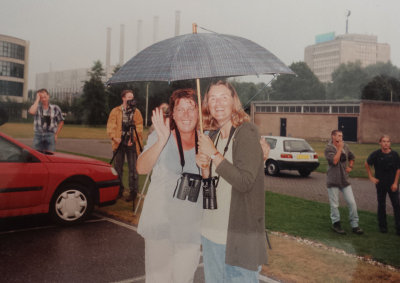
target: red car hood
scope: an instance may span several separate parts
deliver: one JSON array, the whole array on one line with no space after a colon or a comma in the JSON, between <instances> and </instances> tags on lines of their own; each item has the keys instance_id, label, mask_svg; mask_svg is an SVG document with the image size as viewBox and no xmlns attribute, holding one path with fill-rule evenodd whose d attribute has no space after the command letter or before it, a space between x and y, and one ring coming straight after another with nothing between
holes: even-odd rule
<instances>
[{"instance_id":1,"label":"red car hood","mask_svg":"<svg viewBox=\"0 0 400 283\"><path fill-rule=\"evenodd\" d=\"M44 154L49 160L49 162L60 163L71 163L90 164L111 167L108 163L94 159L86 157L69 154L57 152L52 152L48 154Z\"/></svg>"}]
</instances>

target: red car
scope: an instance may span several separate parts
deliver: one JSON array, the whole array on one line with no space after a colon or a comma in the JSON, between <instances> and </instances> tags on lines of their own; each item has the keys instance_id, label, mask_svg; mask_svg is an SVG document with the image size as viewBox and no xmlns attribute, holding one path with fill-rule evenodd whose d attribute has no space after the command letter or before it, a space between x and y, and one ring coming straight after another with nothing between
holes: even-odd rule
<instances>
[{"instance_id":1,"label":"red car","mask_svg":"<svg viewBox=\"0 0 400 283\"><path fill-rule=\"evenodd\" d=\"M70 224L82 221L92 213L95 204L103 206L115 203L117 198L120 184L116 170L108 163L89 158L55 152L39 152L0 132L0 218L32 214L49 213L54 220L61 224Z\"/></svg>"}]
</instances>

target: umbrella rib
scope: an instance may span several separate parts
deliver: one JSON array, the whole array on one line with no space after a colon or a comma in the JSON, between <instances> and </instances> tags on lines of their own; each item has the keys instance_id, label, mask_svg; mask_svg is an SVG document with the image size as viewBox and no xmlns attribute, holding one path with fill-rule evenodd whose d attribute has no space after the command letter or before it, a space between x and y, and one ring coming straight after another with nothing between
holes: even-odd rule
<instances>
[{"instance_id":1,"label":"umbrella rib","mask_svg":"<svg viewBox=\"0 0 400 283\"><path fill-rule=\"evenodd\" d=\"M228 38L224 36L220 36L221 34L216 33L217 36L221 38L226 42L227 42L236 50L238 54L241 54L240 50L236 47L236 45L232 43L231 38ZM258 78L259 74L252 64L251 64L246 60L244 60L245 63L252 69L253 69L254 72L257 76Z\"/></svg>"}]
</instances>

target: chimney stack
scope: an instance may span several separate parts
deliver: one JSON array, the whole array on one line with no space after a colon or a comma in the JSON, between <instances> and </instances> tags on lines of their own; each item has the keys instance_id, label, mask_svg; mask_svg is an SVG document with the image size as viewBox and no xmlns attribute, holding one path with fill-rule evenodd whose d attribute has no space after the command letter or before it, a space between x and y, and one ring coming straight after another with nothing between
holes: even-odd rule
<instances>
[{"instance_id":1,"label":"chimney stack","mask_svg":"<svg viewBox=\"0 0 400 283\"><path fill-rule=\"evenodd\" d=\"M159 18L158 16L154 16L153 21L153 43L157 42L158 38L158 32Z\"/></svg>"},{"instance_id":2,"label":"chimney stack","mask_svg":"<svg viewBox=\"0 0 400 283\"><path fill-rule=\"evenodd\" d=\"M180 33L180 11L178 10L176 11L175 12L175 36L178 36Z\"/></svg>"},{"instance_id":3,"label":"chimney stack","mask_svg":"<svg viewBox=\"0 0 400 283\"><path fill-rule=\"evenodd\" d=\"M120 26L120 49L119 60L119 64L121 67L124 63L124 52L125 30L125 26L126 25L122 24Z\"/></svg>"},{"instance_id":4,"label":"chimney stack","mask_svg":"<svg viewBox=\"0 0 400 283\"><path fill-rule=\"evenodd\" d=\"M109 26L107 29L106 50L106 64L105 69L106 73L106 77L109 78L110 73L111 75L110 67L111 49L111 29Z\"/></svg>"},{"instance_id":5,"label":"chimney stack","mask_svg":"<svg viewBox=\"0 0 400 283\"><path fill-rule=\"evenodd\" d=\"M138 54L141 50L141 45L142 33L141 35L142 31L142 20L138 20L137 33L137 52Z\"/></svg>"}]
</instances>

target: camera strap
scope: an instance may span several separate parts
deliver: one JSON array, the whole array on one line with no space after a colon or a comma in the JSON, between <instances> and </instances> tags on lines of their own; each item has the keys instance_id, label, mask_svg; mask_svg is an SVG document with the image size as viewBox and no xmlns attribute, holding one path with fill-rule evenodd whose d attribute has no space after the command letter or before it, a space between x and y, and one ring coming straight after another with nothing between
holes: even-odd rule
<instances>
[{"instance_id":1,"label":"camera strap","mask_svg":"<svg viewBox=\"0 0 400 283\"><path fill-rule=\"evenodd\" d=\"M230 131L227 143L224 149L223 156L223 158L228 150L230 142L236 130L236 128L232 126L230 130ZM220 130L219 130L217 138L215 144L216 149L218 144L219 138L221 134ZM217 187L219 182L219 178L220 176L218 174L216 182L215 187ZM212 159L210 162L210 176L212 173Z\"/></svg>"},{"instance_id":2,"label":"camera strap","mask_svg":"<svg viewBox=\"0 0 400 283\"><path fill-rule=\"evenodd\" d=\"M177 141L179 154L180 156L180 162L182 169L182 173L185 163L184 155L183 150L182 144L181 137L180 133L177 127L175 129ZM197 155L198 151L198 135L196 129L195 131L195 152Z\"/></svg>"},{"instance_id":3,"label":"camera strap","mask_svg":"<svg viewBox=\"0 0 400 283\"><path fill-rule=\"evenodd\" d=\"M182 169L181 168L181 173L183 173L183 170L185 163L183 148L181 138L180 132L176 126L175 130L177 141L178 149L180 157L180 162ZM198 135L196 129L195 131L195 152L197 155L198 151ZM178 187L180 181L182 177L181 178L177 180L176 188L175 189L173 195L174 198ZM200 168L199 170L199 176L200 174Z\"/></svg>"}]
</instances>

